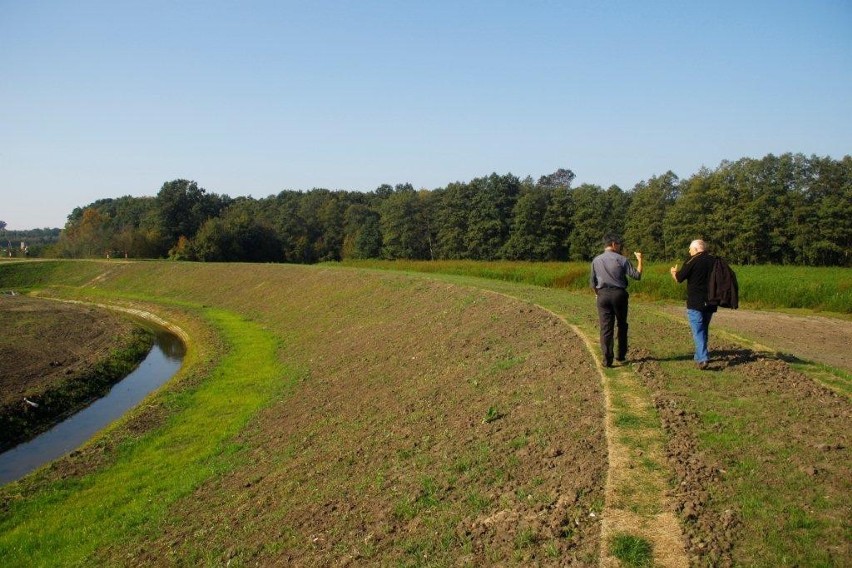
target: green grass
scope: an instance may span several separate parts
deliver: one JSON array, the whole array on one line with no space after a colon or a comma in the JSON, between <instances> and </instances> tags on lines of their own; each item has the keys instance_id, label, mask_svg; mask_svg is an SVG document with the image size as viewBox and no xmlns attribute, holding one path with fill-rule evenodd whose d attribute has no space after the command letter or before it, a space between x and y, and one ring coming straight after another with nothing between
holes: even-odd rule
<instances>
[{"instance_id":1,"label":"green grass","mask_svg":"<svg viewBox=\"0 0 852 568\"><path fill-rule=\"evenodd\" d=\"M104 268L102 263L93 261L27 261L25 262L8 262L0 263L0 291L13 290L24 292L50 285L80 286L92 280L102 273Z\"/></svg>"},{"instance_id":2,"label":"green grass","mask_svg":"<svg viewBox=\"0 0 852 568\"><path fill-rule=\"evenodd\" d=\"M622 533L614 536L610 544L610 553L617 558L626 566L632 568L644 568L653 566L653 549L650 543L645 539L631 535Z\"/></svg>"},{"instance_id":3,"label":"green grass","mask_svg":"<svg viewBox=\"0 0 852 568\"><path fill-rule=\"evenodd\" d=\"M191 493L193 488L237 465L243 449L233 443L233 435L270 395L243 393L244 381L254 379L255 365L269 365L266 377L299 375L295 370L276 367L277 341L260 328L270 326L284 342L298 337L297 350L324 335L294 329L300 316L278 306L264 307L262 282L253 288L221 278L215 291L201 276L211 273L214 267L176 263L154 263L115 276L97 289L77 289L72 294L153 300L153 293L192 310L201 303L223 306L223 310L205 310L231 346L223 367L191 393L170 396L170 406L180 410L166 426L137 441L128 441L116 466L77 480L57 483L37 495L9 503L0 520L0 554L11 565L50 565L49 558L68 558L64 564L86 563L97 547L120 546L131 536L155 531L169 504ZM741 512L743 524L736 546L742 565L821 565L827 563L826 543L848 543L848 527L836 516L844 510L844 495L820 496L820 477L807 476L792 460L797 459L795 431L773 432L764 428L791 405L760 390L735 400L726 394L729 386L746 379L732 370L710 374L693 371L689 359L678 358L692 351L688 328L657 313L652 303L631 302L631 339L651 352L667 376L661 391L698 416L698 448L727 471L710 504L722 511L729 506ZM387 475L405 473L403 489L389 501L388 513L428 529L434 537L421 530L406 543L409 565L452 563L446 547L470 546L454 533L460 515L475 517L494 509L511 506L515 493L495 497L491 492L460 490L461 502L450 508L445 493L469 478L482 478L493 486L503 486L516 474L517 450L531 446L534 435L518 432L500 444L483 444L444 462L428 452L428 440L394 454L400 464ZM595 338L597 322L592 297L587 293L572 293L555 280L549 285L521 279L518 273L502 279L485 280L467 275L429 277L507 294L547 307ZM67 263L75 268L33 264L31 276L44 282L75 282L79 286L102 274L107 263ZM360 314L347 297L330 295L322 300L335 303L327 319L316 323L319 330L332 330L344 316L362 322L369 333L369 314ZM521 555L534 548L549 556L557 550L547 538L519 532L514 544ZM624 564L640 566L652 551L642 550L642 540L624 534ZM213 425L213 440L192 435L210 417L204 410L209 405L218 405L229 426ZM759 277L785 283L795 272L784 267L743 267L744 278L754 268ZM650 425L645 418L626 412L615 417L626 430ZM0 289L28 281L0 270ZM559 265L561 270L573 271L585 289L586 266ZM236 392L240 416L228 416L229 407L220 405ZM145 472L145 461L171 460L165 469ZM200 562L214 564L222 559L214 551L198 552ZM379 491L387 483L373 476L362 491ZM481 405L470 419L483 430L480 421L490 413ZM484 293L474 290L460 303L476 304ZM282 447L281 461L301 452L299 447ZM327 267L299 268L303 276L329 271ZM682 292L661 270L659 284ZM510 368L522 362L510 354L499 362ZM252 270L268 275L279 267L250 266ZM403 285L393 281L405 293L416 291L416 284ZM785 424L797 424L793 411L783 415ZM225 374L235 381L218 392L214 385L226 382ZM535 483L524 485L525 495L535 495ZM817 280L830 273L808 268ZM498 400L489 400L493 415L498 415ZM216 275L228 275L227 267L215 267ZM838 288L850 272L840 270ZM250 367L252 376L237 376ZM375 553L365 544L365 557ZM403 417L416 423L418 415ZM514 419L510 411L505 427ZM602 502L591 509L599 513Z\"/></svg>"},{"instance_id":4,"label":"green grass","mask_svg":"<svg viewBox=\"0 0 852 568\"><path fill-rule=\"evenodd\" d=\"M741 304L753 308L796 309L800 308L844 314L852 314L852 269L834 267L760 266L734 266L738 278ZM574 262L569 263L502 261L487 262L479 261L391 261L365 260L361 261L345 261L342 265L354 267L475 277L557 289L584 290L589 287L590 263ZM685 285L677 285L668 272L672 263L647 263L641 281L629 281L630 294L649 300L683 300L685 296Z\"/></svg>"},{"instance_id":5,"label":"green grass","mask_svg":"<svg viewBox=\"0 0 852 568\"><path fill-rule=\"evenodd\" d=\"M712 374L695 370L691 363L692 341L686 325L655 309L655 303L631 301L631 345L649 350L663 370L662 394L677 400L680 407L695 414L701 421L695 431L701 453L726 471L714 492L711 504L720 515L729 508L742 515L734 550L736 560L743 565L783 566L788 565L829 566L838 549L849 544L849 524L841 519L849 501L839 494L824 495L820 475L808 476L797 462L809 460L818 466L826 454L810 445L801 445L796 436L802 420L796 413L796 401L778 398L753 379L738 373L738 367ZM597 333L597 317L589 294L498 279L484 281L480 275L437 275L432 276L459 284L488 289L533 302L557 313L595 339ZM792 289L805 289L810 286L796 280L805 276L837 290L846 306L830 306L836 312L849 313L848 269L801 269L793 267L741 267L746 287L764 280L776 283L773 291L768 284L761 305L791 309L795 306L783 298ZM796 362L793 367L814 380L848 393L848 373L816 365ZM829 441L843 435L843 429L829 429L827 416L800 428L825 430L823 439ZM628 430L644 424L645 419L631 414L616 414L615 421ZM753 388L753 392L734 397L744 384ZM621 395L616 380L614 391L616 403ZM826 308L822 302L814 308Z\"/></svg>"},{"instance_id":6,"label":"green grass","mask_svg":"<svg viewBox=\"0 0 852 568\"><path fill-rule=\"evenodd\" d=\"M194 391L171 401L180 408L164 426L139 439L126 443L115 465L82 478L66 482L61 481L29 500L12 500L0 523L0 554L6 566L52 566L61 558L64 565L82 564L97 548L111 545L140 530L150 530L166 513L170 504L189 493L206 480L234 467L240 460L240 448L229 442L253 414L289 381L296 380L298 370L284 368L277 362L278 344L276 339L240 316L217 310L207 310L206 314L229 344L228 353L213 375Z\"/></svg>"},{"instance_id":7,"label":"green grass","mask_svg":"<svg viewBox=\"0 0 852 568\"><path fill-rule=\"evenodd\" d=\"M482 421L485 424L493 422L500 419L503 416L496 407L490 406L487 410L485 416Z\"/></svg>"}]
</instances>

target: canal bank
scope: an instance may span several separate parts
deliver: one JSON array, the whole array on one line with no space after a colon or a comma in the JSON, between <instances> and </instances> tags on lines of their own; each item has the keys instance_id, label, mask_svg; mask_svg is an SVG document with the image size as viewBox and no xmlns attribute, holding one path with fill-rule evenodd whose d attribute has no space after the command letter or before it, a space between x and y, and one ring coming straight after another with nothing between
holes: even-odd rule
<instances>
[{"instance_id":1,"label":"canal bank","mask_svg":"<svg viewBox=\"0 0 852 568\"><path fill-rule=\"evenodd\" d=\"M113 385L106 395L29 441L19 444L0 455L0 485L19 479L28 473L76 449L105 427L139 403L143 398L170 379L180 368L185 352L185 346L181 337L146 318L143 324L154 334L154 342L150 351L138 366L123 379Z\"/></svg>"}]
</instances>

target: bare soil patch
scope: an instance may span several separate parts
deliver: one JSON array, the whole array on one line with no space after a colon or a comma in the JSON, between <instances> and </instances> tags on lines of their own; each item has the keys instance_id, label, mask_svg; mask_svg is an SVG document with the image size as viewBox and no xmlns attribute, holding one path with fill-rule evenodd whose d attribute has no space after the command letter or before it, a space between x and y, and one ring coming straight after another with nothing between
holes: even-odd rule
<instances>
[{"instance_id":1,"label":"bare soil patch","mask_svg":"<svg viewBox=\"0 0 852 568\"><path fill-rule=\"evenodd\" d=\"M136 360L144 354L144 345L139 347L134 325L128 320L106 310L18 295L1 295L0 300L0 313L5 338L0 359L0 427L0 449L7 448L47 428L57 420L85 405L121 376L113 373L109 363L116 351L131 349L137 350Z\"/></svg>"},{"instance_id":2,"label":"bare soil patch","mask_svg":"<svg viewBox=\"0 0 852 568\"><path fill-rule=\"evenodd\" d=\"M259 415L239 440L244 462L235 471L202 487L175 507L163 535L132 550L132 564L147 565L166 559L254 565L330 566L485 565L593 566L597 564L606 458L600 378L581 340L556 316L495 294L388 276L349 284L339 277L304 273L299 291L278 304L270 324L281 330L298 317L304 326L282 351L282 358L305 365L305 377L291 393Z\"/></svg>"},{"instance_id":3,"label":"bare soil patch","mask_svg":"<svg viewBox=\"0 0 852 568\"><path fill-rule=\"evenodd\" d=\"M714 317L711 329L716 328L723 328L764 345L778 352L792 355L803 360L818 362L852 373L852 321L815 315L804 316L781 313L743 309L735 310L720 309ZM670 313L684 317L684 308L672 306L666 309Z\"/></svg>"}]
</instances>

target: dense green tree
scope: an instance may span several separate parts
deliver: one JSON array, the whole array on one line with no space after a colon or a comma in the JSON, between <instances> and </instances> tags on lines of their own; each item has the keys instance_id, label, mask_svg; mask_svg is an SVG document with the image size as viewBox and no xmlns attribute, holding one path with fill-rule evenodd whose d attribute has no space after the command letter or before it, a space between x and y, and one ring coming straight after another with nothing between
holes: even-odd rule
<instances>
[{"instance_id":1,"label":"dense green tree","mask_svg":"<svg viewBox=\"0 0 852 568\"><path fill-rule=\"evenodd\" d=\"M450 184L444 189L435 190L435 208L434 221L436 237L436 256L441 259L454 260L470 258L470 254L467 245L468 219L473 201L473 188L467 183L456 182Z\"/></svg>"},{"instance_id":2,"label":"dense green tree","mask_svg":"<svg viewBox=\"0 0 852 568\"><path fill-rule=\"evenodd\" d=\"M691 239L704 238L715 251L735 263L794 263L850 266L852 243L852 156L841 160L797 154L770 155L723 162L714 170L705 168L683 181L670 171L637 184L631 192L588 184L572 189L574 173L564 168L534 181L496 174L431 190L415 191L411 185L383 185L369 193L325 190L287 191L259 200L248 197L233 199L208 193L193 182L181 179L165 183L156 198L124 197L100 200L71 212L56 249L63 256L101 256L105 254L222 260L284 261L306 263L347 258L479 259L588 260L600 251L602 237L609 232L622 233L630 250L642 249L651 258L682 258Z\"/></svg>"},{"instance_id":3,"label":"dense green tree","mask_svg":"<svg viewBox=\"0 0 852 568\"><path fill-rule=\"evenodd\" d=\"M320 261L333 259L334 242L326 242L324 239L326 228L325 220L328 215L328 210L335 207L329 203L335 199L329 189L315 188L301 195L295 214L297 218L296 227L298 228L297 247L303 256L301 262L313 263Z\"/></svg>"},{"instance_id":4,"label":"dense green tree","mask_svg":"<svg viewBox=\"0 0 852 568\"><path fill-rule=\"evenodd\" d=\"M544 234L542 238L542 245L546 252L546 259L564 261L569 259L569 239L573 226L572 222L573 214L572 196L568 186L560 186L547 190L548 196L547 208L543 218Z\"/></svg>"},{"instance_id":5,"label":"dense green tree","mask_svg":"<svg viewBox=\"0 0 852 568\"><path fill-rule=\"evenodd\" d=\"M175 246L169 252L170 258L177 260L195 260L209 262L220 262L227 261L231 257L234 246L232 236L227 232L225 220L217 217L206 220L191 241L184 237L179 239Z\"/></svg>"},{"instance_id":6,"label":"dense green tree","mask_svg":"<svg viewBox=\"0 0 852 568\"><path fill-rule=\"evenodd\" d=\"M104 246L109 250L111 255L144 258L156 257L162 254L163 240L156 217L157 213L155 198L149 197L140 197L125 196L117 198L100 199L84 207L77 207L69 214L66 229L80 224L85 211L90 209L99 212L103 231L111 236L105 240Z\"/></svg>"},{"instance_id":7,"label":"dense green tree","mask_svg":"<svg viewBox=\"0 0 852 568\"><path fill-rule=\"evenodd\" d=\"M616 234L623 237L626 220L632 197L630 194L626 193L617 185L612 185L603 193L605 210L604 229L604 234Z\"/></svg>"},{"instance_id":8,"label":"dense green tree","mask_svg":"<svg viewBox=\"0 0 852 568\"><path fill-rule=\"evenodd\" d=\"M608 212L607 197L600 186L589 184L584 184L571 191L573 207L571 222L572 230L569 237L570 259L574 261L588 261L601 252L603 240L610 224L607 218Z\"/></svg>"},{"instance_id":9,"label":"dense green tree","mask_svg":"<svg viewBox=\"0 0 852 568\"><path fill-rule=\"evenodd\" d=\"M375 190L374 194L378 202L380 202L388 198L394 194L394 188L389 184L382 184Z\"/></svg>"},{"instance_id":10,"label":"dense green tree","mask_svg":"<svg viewBox=\"0 0 852 568\"><path fill-rule=\"evenodd\" d=\"M379 258L381 255L382 239L379 213L367 205L359 203L353 203L348 207L344 216L344 242L342 256L345 259L349 258L358 259Z\"/></svg>"},{"instance_id":11,"label":"dense green tree","mask_svg":"<svg viewBox=\"0 0 852 568\"><path fill-rule=\"evenodd\" d=\"M760 182L761 164L751 159L744 159L737 162L726 164L724 170L717 173L722 178L716 187L723 191L719 195L729 206L724 210L718 207L713 218L725 232L724 246L728 248L728 256L740 264L755 264L760 262L761 248L768 245L766 226L764 216L770 204Z\"/></svg>"},{"instance_id":12,"label":"dense green tree","mask_svg":"<svg viewBox=\"0 0 852 568\"><path fill-rule=\"evenodd\" d=\"M59 255L68 258L102 258L111 253L113 249L112 240L113 235L108 229L108 218L95 207L84 209L79 217L75 221L67 223L59 243Z\"/></svg>"},{"instance_id":13,"label":"dense green tree","mask_svg":"<svg viewBox=\"0 0 852 568\"><path fill-rule=\"evenodd\" d=\"M852 259L849 254L852 249L852 157L846 156L840 161L833 161L827 158L812 157L813 172L806 196L812 228L811 235L805 246L803 257L813 264L850 266Z\"/></svg>"},{"instance_id":14,"label":"dense green tree","mask_svg":"<svg viewBox=\"0 0 852 568\"><path fill-rule=\"evenodd\" d=\"M218 216L231 200L226 196L221 196L214 194L208 194L205 189L199 187L196 182L181 179L165 183L157 194L156 203L159 225L159 231L164 240L163 247L170 248L181 235L191 239L206 220Z\"/></svg>"},{"instance_id":15,"label":"dense green tree","mask_svg":"<svg viewBox=\"0 0 852 568\"><path fill-rule=\"evenodd\" d=\"M413 189L409 184L397 187L393 194L385 199L382 205L380 226L382 231L382 257L388 259L429 259L430 255L427 213L424 197Z\"/></svg>"},{"instance_id":16,"label":"dense green tree","mask_svg":"<svg viewBox=\"0 0 852 568\"><path fill-rule=\"evenodd\" d=\"M576 176L570 169L559 168L554 173L541 177L537 183L538 186L552 189L561 188L569 189Z\"/></svg>"},{"instance_id":17,"label":"dense green tree","mask_svg":"<svg viewBox=\"0 0 852 568\"><path fill-rule=\"evenodd\" d=\"M474 179L470 184L473 191L465 238L469 257L482 260L493 260L499 258L503 248L510 235L512 214L520 191L520 182L518 178L510 174L503 176L493 173L489 177Z\"/></svg>"},{"instance_id":18,"label":"dense green tree","mask_svg":"<svg viewBox=\"0 0 852 568\"><path fill-rule=\"evenodd\" d=\"M807 168L800 158L788 154L777 158L771 154L760 160L744 158L736 162L724 162L714 171L708 174L709 210L707 214L709 239L714 243L716 251L735 263L750 264L773 262L782 262L796 255L791 246L793 232L789 226L789 219L795 204L792 188L799 186L803 183L803 173Z\"/></svg>"},{"instance_id":19,"label":"dense green tree","mask_svg":"<svg viewBox=\"0 0 852 568\"><path fill-rule=\"evenodd\" d=\"M680 183L678 197L667 209L663 224L664 240L666 251L666 256L671 259L681 259L687 252L689 243L693 240L700 239L707 240L712 247L716 244L711 231L711 224L710 215L713 209L713 204L710 190L712 173L706 167L701 170L688 179Z\"/></svg>"},{"instance_id":20,"label":"dense green tree","mask_svg":"<svg viewBox=\"0 0 852 568\"><path fill-rule=\"evenodd\" d=\"M232 207L222 216L208 219L197 232L188 248L188 257L193 260L206 261L215 261L274 262L281 259L281 245L278 236L272 227L252 215L248 207Z\"/></svg>"},{"instance_id":21,"label":"dense green tree","mask_svg":"<svg viewBox=\"0 0 852 568\"><path fill-rule=\"evenodd\" d=\"M112 246L117 255L132 258L156 258L159 254L162 238L159 232L155 229L148 227L137 227L130 225L125 225L117 233L113 233Z\"/></svg>"},{"instance_id":22,"label":"dense green tree","mask_svg":"<svg viewBox=\"0 0 852 568\"><path fill-rule=\"evenodd\" d=\"M640 182L633 188L631 203L625 220L624 239L632 250L642 251L648 259L669 259L664 232L664 220L669 208L674 202L678 195L679 179L673 172L669 171L660 176L654 176L646 182Z\"/></svg>"},{"instance_id":23,"label":"dense green tree","mask_svg":"<svg viewBox=\"0 0 852 568\"><path fill-rule=\"evenodd\" d=\"M344 221L346 206L339 193L330 193L318 211L317 220L319 224L318 238L314 246L319 261L339 261L342 257L344 238Z\"/></svg>"},{"instance_id":24,"label":"dense green tree","mask_svg":"<svg viewBox=\"0 0 852 568\"><path fill-rule=\"evenodd\" d=\"M283 255L282 261L292 263L308 263L315 262L313 246L309 238L309 230L305 221L300 214L302 200L306 198L304 193L292 191L283 191L275 196L263 200L261 207L282 243Z\"/></svg>"},{"instance_id":25,"label":"dense green tree","mask_svg":"<svg viewBox=\"0 0 852 568\"><path fill-rule=\"evenodd\" d=\"M512 227L510 236L503 248L503 257L510 260L550 260L546 234L545 217L547 213L549 202L549 190L540 186L524 185L515 206L512 218Z\"/></svg>"},{"instance_id":26,"label":"dense green tree","mask_svg":"<svg viewBox=\"0 0 852 568\"><path fill-rule=\"evenodd\" d=\"M115 231L122 231L128 228L138 228L154 214L157 206L155 198L151 197L133 197L128 195L124 197L100 199L82 208L77 206L68 217L68 221L78 221L82 216L84 209L95 209L104 217L109 229Z\"/></svg>"}]
</instances>

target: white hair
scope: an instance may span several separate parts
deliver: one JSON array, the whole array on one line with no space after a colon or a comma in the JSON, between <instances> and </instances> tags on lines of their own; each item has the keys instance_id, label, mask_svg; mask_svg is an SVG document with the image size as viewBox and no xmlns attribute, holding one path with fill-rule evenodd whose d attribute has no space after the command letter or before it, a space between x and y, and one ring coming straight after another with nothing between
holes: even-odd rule
<instances>
[{"instance_id":1,"label":"white hair","mask_svg":"<svg viewBox=\"0 0 852 568\"><path fill-rule=\"evenodd\" d=\"M690 249L694 248L697 252L702 252L706 250L706 244L703 240L697 239L698 240L693 240L690 244Z\"/></svg>"}]
</instances>

